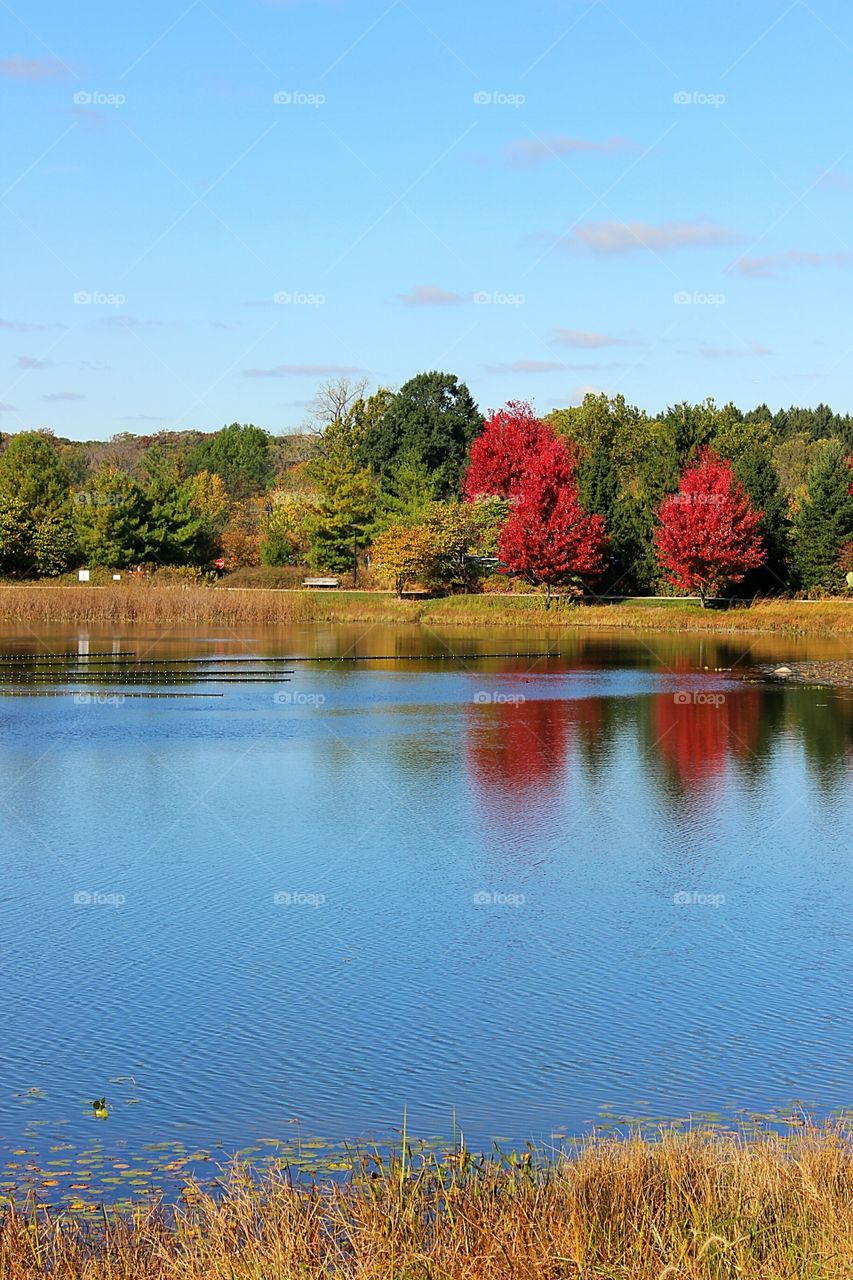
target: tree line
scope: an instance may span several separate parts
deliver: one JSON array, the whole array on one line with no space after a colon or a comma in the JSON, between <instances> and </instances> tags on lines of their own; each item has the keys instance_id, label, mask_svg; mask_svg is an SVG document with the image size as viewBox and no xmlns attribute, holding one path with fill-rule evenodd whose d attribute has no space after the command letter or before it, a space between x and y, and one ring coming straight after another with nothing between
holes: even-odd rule
<instances>
[{"instance_id":1,"label":"tree line","mask_svg":"<svg viewBox=\"0 0 853 1280\"><path fill-rule=\"evenodd\" d=\"M252 424L232 424L215 433L171 432L80 444L38 430L5 437L0 448L0 573L20 577L56 575L77 567L176 566L205 573L221 558L227 570L253 565L296 566L359 578L368 565L402 592L408 585L504 588L509 583L616 594L691 591L704 597L738 587L740 594L842 590L853 567L853 419L826 408L780 410L681 403L653 415L617 397L589 394L578 407L559 408L539 419L527 403L513 402L484 416L458 377L435 371L416 375L396 392L342 379L323 386L315 400L312 429L278 438Z\"/></svg>"}]
</instances>

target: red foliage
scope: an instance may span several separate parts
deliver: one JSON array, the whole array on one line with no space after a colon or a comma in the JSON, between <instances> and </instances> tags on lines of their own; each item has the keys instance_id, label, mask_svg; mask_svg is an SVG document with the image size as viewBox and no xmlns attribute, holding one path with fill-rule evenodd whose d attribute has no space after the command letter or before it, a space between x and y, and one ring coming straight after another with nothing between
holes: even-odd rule
<instances>
[{"instance_id":1,"label":"red foliage","mask_svg":"<svg viewBox=\"0 0 853 1280\"><path fill-rule=\"evenodd\" d=\"M655 539L658 561L672 584L688 591L698 591L703 601L707 594L720 590L728 583L741 581L746 571L761 565L766 556L758 529L762 513L753 509L743 487L734 477L730 462L721 459L710 447L702 450L696 463L687 468L682 475L678 492L667 497L661 505Z\"/></svg>"},{"instance_id":2,"label":"red foliage","mask_svg":"<svg viewBox=\"0 0 853 1280\"><path fill-rule=\"evenodd\" d=\"M535 787L558 782L567 759L572 703L556 700L532 699L527 701L498 703L487 708L478 706L472 714L467 737L467 758L472 779L498 797L514 795Z\"/></svg>"},{"instance_id":3,"label":"red foliage","mask_svg":"<svg viewBox=\"0 0 853 1280\"><path fill-rule=\"evenodd\" d=\"M552 447L557 438L552 428L536 417L530 405L524 402L510 401L504 408L493 412L487 417L483 431L472 443L470 464L464 482L464 496L469 501L481 496L515 497L522 483L525 472L535 458Z\"/></svg>"},{"instance_id":4,"label":"red foliage","mask_svg":"<svg viewBox=\"0 0 853 1280\"><path fill-rule=\"evenodd\" d=\"M499 555L508 571L522 575L534 584L544 583L549 587L577 575L594 575L603 569L603 553L607 543L603 516L586 514L580 504L574 462L563 438L553 436L546 450L528 459L508 520L501 533L499 544Z\"/></svg>"},{"instance_id":5,"label":"red foliage","mask_svg":"<svg viewBox=\"0 0 853 1280\"><path fill-rule=\"evenodd\" d=\"M673 767L679 782L687 789L699 788L724 773L730 759L752 757L760 727L761 703L758 691L724 695L696 691L679 694L665 693L656 696L654 713L657 750Z\"/></svg>"}]
</instances>

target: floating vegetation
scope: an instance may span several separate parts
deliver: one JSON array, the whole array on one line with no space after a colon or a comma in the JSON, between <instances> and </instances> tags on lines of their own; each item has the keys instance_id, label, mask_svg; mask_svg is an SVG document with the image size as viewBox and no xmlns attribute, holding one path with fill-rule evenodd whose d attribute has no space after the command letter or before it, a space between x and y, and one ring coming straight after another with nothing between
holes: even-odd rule
<instances>
[{"instance_id":1,"label":"floating vegetation","mask_svg":"<svg viewBox=\"0 0 853 1280\"><path fill-rule=\"evenodd\" d=\"M290 1276L306 1280L384 1280L388 1277L453 1280L661 1280L840 1280L851 1275L853 1245L853 1144L843 1126L807 1126L785 1136L767 1131L747 1140L732 1131L660 1131L654 1139L593 1137L564 1155L530 1142L521 1150L474 1154L461 1142L444 1150L402 1133L397 1147L342 1150L347 1177L300 1176L280 1161L260 1170L238 1161L204 1181L186 1173L169 1204L151 1203L139 1209L130 1181L109 1172L103 1180L113 1192L111 1208L102 1208L95 1188L42 1186L21 1200L13 1198L0 1222L0 1270L5 1280L76 1280L84 1275L99 1280L251 1280ZM46 1195L64 1196L60 1207L45 1207ZM158 1155L164 1159L173 1151L171 1144L159 1144ZM190 1162L202 1153L172 1158Z\"/></svg>"}]
</instances>

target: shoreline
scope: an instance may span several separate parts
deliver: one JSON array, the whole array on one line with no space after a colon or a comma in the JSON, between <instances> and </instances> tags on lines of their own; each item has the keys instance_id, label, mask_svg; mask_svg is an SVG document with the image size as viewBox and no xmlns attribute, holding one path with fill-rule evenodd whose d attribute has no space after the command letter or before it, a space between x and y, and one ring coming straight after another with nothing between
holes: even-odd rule
<instances>
[{"instance_id":1,"label":"shoreline","mask_svg":"<svg viewBox=\"0 0 853 1280\"><path fill-rule=\"evenodd\" d=\"M9 1201L0 1220L0 1255L7 1280L133 1277L137 1280L205 1280L215 1274L237 1280L297 1276L304 1280L440 1276L448 1280L495 1280L499 1277L654 1280L669 1274L701 1280L812 1280L853 1275L853 1144L843 1124L812 1126L805 1120L787 1134L663 1130L653 1139L636 1136L593 1139L553 1157L535 1147L481 1157L459 1146L440 1154L407 1142L391 1156L369 1150L352 1152L345 1178L299 1181L285 1166L259 1176L233 1163L213 1191L187 1179L176 1204L143 1203L124 1213L106 1208L89 1219L72 1208L57 1211Z\"/></svg>"},{"instance_id":2,"label":"shoreline","mask_svg":"<svg viewBox=\"0 0 853 1280\"><path fill-rule=\"evenodd\" d=\"M547 630L586 629L680 632L700 635L767 634L826 637L853 635L853 601L768 600L724 609L707 608L682 600L632 600L602 604L557 604L546 610L541 597L526 595L464 595L399 600L393 595L375 592L295 590L140 584L126 586L15 584L0 586L0 621L30 624L65 623L274 625L337 623L393 623L432 626L470 626L535 627Z\"/></svg>"}]
</instances>

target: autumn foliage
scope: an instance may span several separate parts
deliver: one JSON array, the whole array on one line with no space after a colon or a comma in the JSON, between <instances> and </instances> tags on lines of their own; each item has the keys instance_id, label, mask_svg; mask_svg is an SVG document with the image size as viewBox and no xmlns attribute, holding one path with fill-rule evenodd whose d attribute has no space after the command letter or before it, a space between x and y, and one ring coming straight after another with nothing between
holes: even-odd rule
<instances>
[{"instance_id":1,"label":"autumn foliage","mask_svg":"<svg viewBox=\"0 0 853 1280\"><path fill-rule=\"evenodd\" d=\"M607 542L603 517L586 513L580 504L574 461L563 439L552 435L545 448L539 453L530 457L517 487L509 518L501 534L498 550L506 569L536 584L545 584L548 601L552 585L601 572L604 567L604 553Z\"/></svg>"},{"instance_id":2,"label":"autumn foliage","mask_svg":"<svg viewBox=\"0 0 853 1280\"><path fill-rule=\"evenodd\" d=\"M668 496L661 505L655 543L658 562L672 584L688 592L697 591L704 605L706 597L723 589L727 584L741 581L748 570L759 567L766 558L758 528L762 514L753 508L741 484L735 479L730 462L721 459L712 449L704 448L696 461L682 473L678 492Z\"/></svg>"},{"instance_id":3,"label":"autumn foliage","mask_svg":"<svg viewBox=\"0 0 853 1280\"><path fill-rule=\"evenodd\" d=\"M423 525L395 525L387 529L374 539L372 555L374 563L392 578L397 598L401 597L409 580L417 580L428 574L436 559L436 544L430 529Z\"/></svg>"},{"instance_id":4,"label":"autumn foliage","mask_svg":"<svg viewBox=\"0 0 853 1280\"><path fill-rule=\"evenodd\" d=\"M549 426L536 417L530 405L524 402L510 401L504 408L491 412L486 419L483 431L472 443L470 454L471 460L464 482L464 495L469 501L485 495L512 498L519 493L531 464L539 457L553 450L557 438Z\"/></svg>"}]
</instances>

